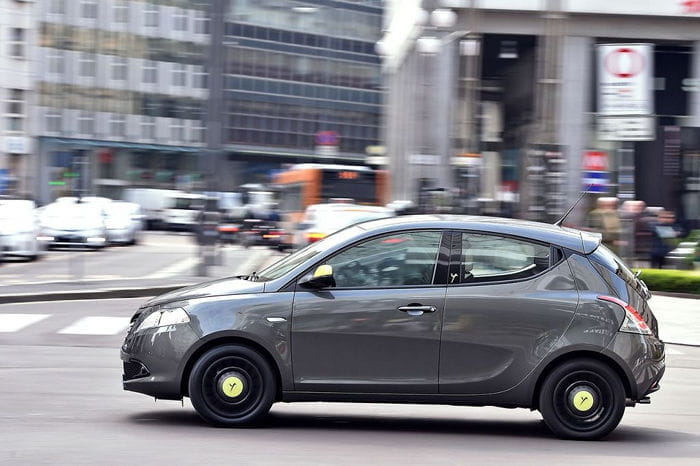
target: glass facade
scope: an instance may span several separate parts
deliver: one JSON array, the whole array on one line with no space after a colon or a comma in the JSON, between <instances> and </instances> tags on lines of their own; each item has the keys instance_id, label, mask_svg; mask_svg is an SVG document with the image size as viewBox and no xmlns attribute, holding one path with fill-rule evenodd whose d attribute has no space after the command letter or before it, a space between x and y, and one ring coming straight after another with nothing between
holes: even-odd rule
<instances>
[{"instance_id":1,"label":"glass facade","mask_svg":"<svg viewBox=\"0 0 700 466\"><path fill-rule=\"evenodd\" d=\"M223 69L225 96L224 143L230 146L243 145L264 146L293 149L312 155L315 147L315 135L323 131L334 131L339 137L339 153L355 156L363 155L367 146L378 144L382 101L380 60L373 48L381 33L382 10L380 1L368 2L332 1L328 0L263 2L252 0L230 0L225 15L225 52Z\"/></svg>"}]
</instances>

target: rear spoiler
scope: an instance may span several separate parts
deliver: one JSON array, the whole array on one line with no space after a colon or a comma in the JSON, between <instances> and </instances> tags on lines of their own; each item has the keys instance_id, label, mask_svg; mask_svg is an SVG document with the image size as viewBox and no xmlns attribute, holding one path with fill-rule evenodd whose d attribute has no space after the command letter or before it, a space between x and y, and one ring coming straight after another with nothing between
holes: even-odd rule
<instances>
[{"instance_id":1,"label":"rear spoiler","mask_svg":"<svg viewBox=\"0 0 700 466\"><path fill-rule=\"evenodd\" d=\"M582 242L582 250L585 255L589 254L596 250L601 243L602 239L602 234L598 233L584 231L580 231Z\"/></svg>"}]
</instances>

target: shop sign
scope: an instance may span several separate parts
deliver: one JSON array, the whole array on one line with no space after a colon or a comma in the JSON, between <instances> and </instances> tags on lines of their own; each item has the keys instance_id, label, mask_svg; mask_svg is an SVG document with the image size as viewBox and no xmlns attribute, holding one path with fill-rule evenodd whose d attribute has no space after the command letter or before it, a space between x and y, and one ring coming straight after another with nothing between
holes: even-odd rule
<instances>
[{"instance_id":1,"label":"shop sign","mask_svg":"<svg viewBox=\"0 0 700 466\"><path fill-rule=\"evenodd\" d=\"M590 192L603 193L608 191L609 181L609 175L608 154L604 151L598 151L590 150L584 152L582 161L583 175L583 188Z\"/></svg>"},{"instance_id":2,"label":"shop sign","mask_svg":"<svg viewBox=\"0 0 700 466\"><path fill-rule=\"evenodd\" d=\"M6 136L4 139L4 152L11 154L26 154L30 152L30 139L26 137L18 136Z\"/></svg>"}]
</instances>

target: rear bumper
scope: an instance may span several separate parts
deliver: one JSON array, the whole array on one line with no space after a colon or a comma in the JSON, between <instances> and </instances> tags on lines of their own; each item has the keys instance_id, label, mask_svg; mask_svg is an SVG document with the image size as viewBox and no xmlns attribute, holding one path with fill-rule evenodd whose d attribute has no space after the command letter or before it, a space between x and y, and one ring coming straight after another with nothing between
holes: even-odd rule
<instances>
[{"instance_id":1,"label":"rear bumper","mask_svg":"<svg viewBox=\"0 0 700 466\"><path fill-rule=\"evenodd\" d=\"M665 372L665 352L664 343L654 336L648 336L630 333L618 332L608 346L604 349L603 353L618 361L627 375L631 391L630 398L634 401L640 400L659 389L659 384Z\"/></svg>"}]
</instances>

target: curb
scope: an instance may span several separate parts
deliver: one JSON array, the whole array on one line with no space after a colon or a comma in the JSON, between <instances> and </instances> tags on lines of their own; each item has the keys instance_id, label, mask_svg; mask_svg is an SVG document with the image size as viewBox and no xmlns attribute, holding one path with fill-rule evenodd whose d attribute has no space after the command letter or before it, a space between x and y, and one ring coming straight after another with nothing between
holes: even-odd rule
<instances>
[{"instance_id":1,"label":"curb","mask_svg":"<svg viewBox=\"0 0 700 466\"><path fill-rule=\"evenodd\" d=\"M117 288L93 290L76 290L49 292L41 294L27 293L11 295L0 295L0 304L69 300L109 299L120 298L132 298L154 296L158 295L184 287L192 285L192 283L185 283L181 284L143 288Z\"/></svg>"},{"instance_id":2,"label":"curb","mask_svg":"<svg viewBox=\"0 0 700 466\"><path fill-rule=\"evenodd\" d=\"M669 292L665 292L650 290L653 296L674 297L678 298L691 299L700 299L700 294L685 293Z\"/></svg>"}]
</instances>

